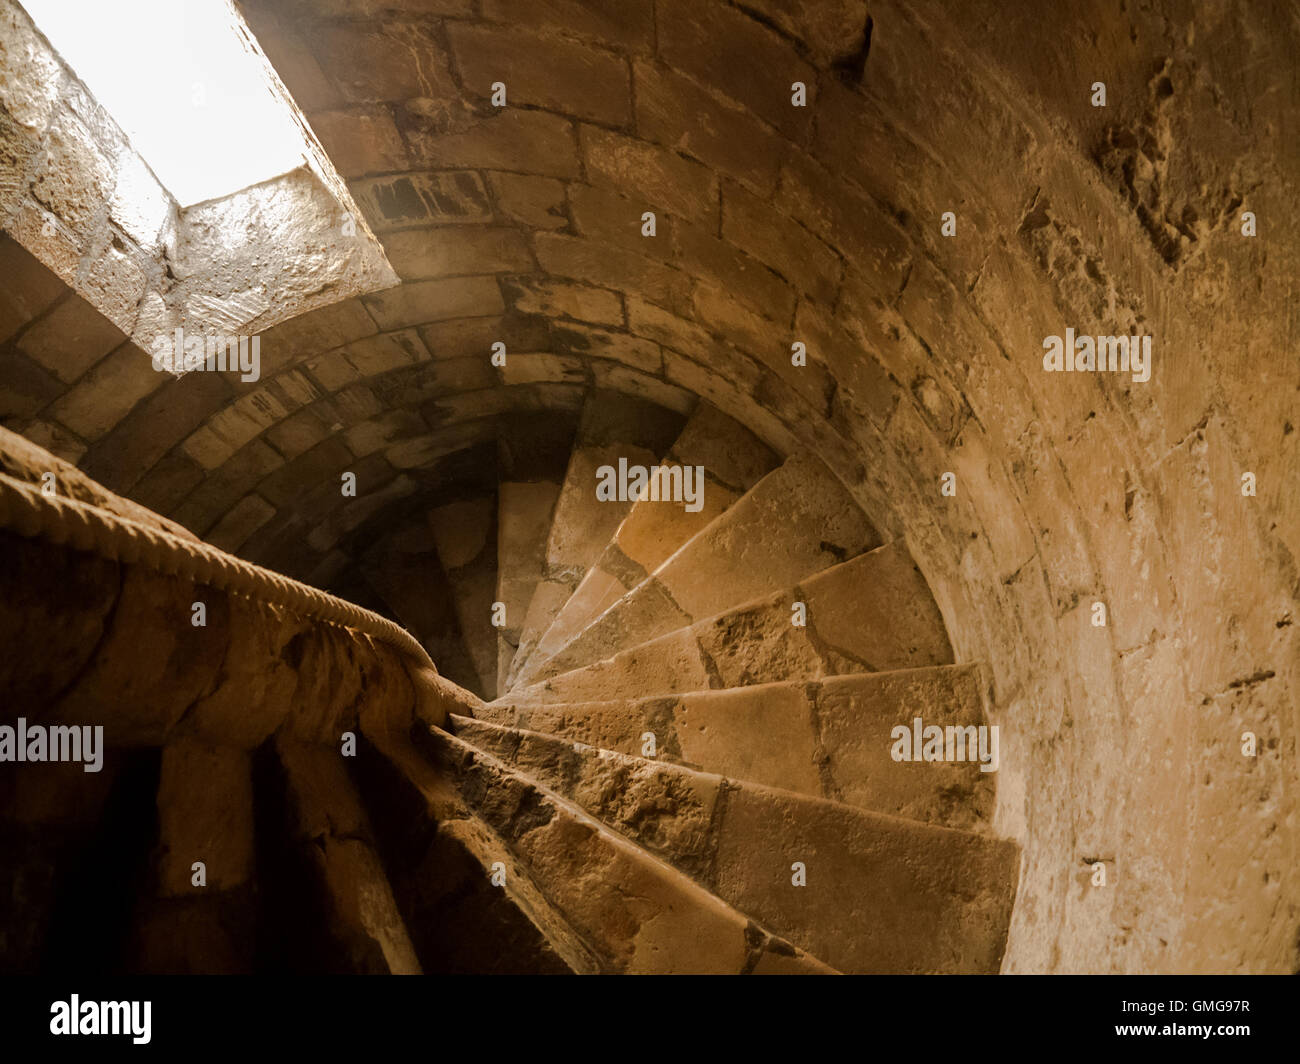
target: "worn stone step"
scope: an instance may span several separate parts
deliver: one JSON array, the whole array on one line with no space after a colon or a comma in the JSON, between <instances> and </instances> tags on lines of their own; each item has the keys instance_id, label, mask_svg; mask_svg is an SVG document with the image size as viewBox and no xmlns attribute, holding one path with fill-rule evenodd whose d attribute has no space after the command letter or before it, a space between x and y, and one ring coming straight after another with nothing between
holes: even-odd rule
<instances>
[{"instance_id":1,"label":"worn stone step","mask_svg":"<svg viewBox=\"0 0 1300 1064\"><path fill-rule=\"evenodd\" d=\"M611 540L536 645L533 656L544 661L656 569L680 547L715 520L779 463L776 455L747 428L704 401L692 413L684 430L658 465L701 471L699 497L688 509L685 499L644 498L634 503Z\"/></svg>"},{"instance_id":2,"label":"worn stone step","mask_svg":"<svg viewBox=\"0 0 1300 1064\"><path fill-rule=\"evenodd\" d=\"M522 774L583 807L591 815L686 873L709 891L845 973L996 973L999 967L1016 886L1018 851L1013 843L853 808L843 804L570 742L558 737L454 717L455 734ZM807 883L795 885L800 864Z\"/></svg>"},{"instance_id":3,"label":"worn stone step","mask_svg":"<svg viewBox=\"0 0 1300 1064\"><path fill-rule=\"evenodd\" d=\"M512 693L520 701L586 701L748 686L784 680L813 680L832 675L911 668L952 663L952 655L942 620L923 579L902 543L892 543L825 570L796 585L622 651L604 660L555 675ZM803 603L804 617L795 618L798 603ZM559 656L550 665L564 664Z\"/></svg>"},{"instance_id":4,"label":"worn stone step","mask_svg":"<svg viewBox=\"0 0 1300 1064\"><path fill-rule=\"evenodd\" d=\"M539 658L516 671L511 688L524 688L542 678L595 662L778 590L881 544L879 535L836 477L817 458L797 454L757 482L746 495L660 565L653 575L640 583L544 663Z\"/></svg>"},{"instance_id":5,"label":"worn stone step","mask_svg":"<svg viewBox=\"0 0 1300 1064\"><path fill-rule=\"evenodd\" d=\"M600 970L597 958L535 884L522 864L463 800L453 782L404 736L368 732L374 748L367 746L358 760L367 801L393 882L395 894L426 973L455 974L591 974ZM495 862L503 864L506 879L499 887L491 880Z\"/></svg>"},{"instance_id":6,"label":"worn stone step","mask_svg":"<svg viewBox=\"0 0 1300 1064\"><path fill-rule=\"evenodd\" d=\"M428 520L436 543L438 555L451 590L459 625L484 697L490 699L496 695L498 657L496 631L492 624L492 607L495 600L497 560L496 527L497 505L495 495L450 502L428 512Z\"/></svg>"},{"instance_id":7,"label":"worn stone step","mask_svg":"<svg viewBox=\"0 0 1300 1064\"><path fill-rule=\"evenodd\" d=\"M504 481L498 486L496 600L504 607L504 623L497 631L497 683L499 691L504 691L522 633L524 618L535 588L543 576L547 538L561 486L558 481Z\"/></svg>"},{"instance_id":8,"label":"worn stone step","mask_svg":"<svg viewBox=\"0 0 1300 1064\"><path fill-rule=\"evenodd\" d=\"M621 457L631 464L651 465L665 452L680 432L685 419L680 414L632 396L597 389L586 400L548 536L542 579L537 583L527 609L508 682L513 684L536 644L611 538L631 507L631 502L601 501L596 497L597 471L603 465L617 466Z\"/></svg>"},{"instance_id":9,"label":"worn stone step","mask_svg":"<svg viewBox=\"0 0 1300 1064\"><path fill-rule=\"evenodd\" d=\"M461 801L495 834L499 846L483 857L507 864L507 883L514 862L595 955L601 972L636 974L707 974L828 973L832 970L811 955L774 936L683 873L587 814L575 803L491 755L434 726L422 733L432 768L457 791Z\"/></svg>"},{"instance_id":10,"label":"worn stone step","mask_svg":"<svg viewBox=\"0 0 1300 1064\"><path fill-rule=\"evenodd\" d=\"M967 830L986 830L992 815L996 769L984 772L974 756L963 762L905 762L892 759L895 727L912 728L916 719L943 728L985 726L984 679L977 665L954 665L825 678L814 682L792 681L725 690L599 702L543 704L502 700L473 710L477 719L556 735L567 740L632 755L649 754L664 761L786 790L840 801L861 808Z\"/></svg>"},{"instance_id":11,"label":"worn stone step","mask_svg":"<svg viewBox=\"0 0 1300 1064\"><path fill-rule=\"evenodd\" d=\"M504 622L497 632L497 689L504 692L522 631L524 619L536 585L543 578L547 541L564 476L570 460L578 423L578 411L571 417L557 417L553 411L520 413L497 423L497 599L504 607Z\"/></svg>"}]
</instances>

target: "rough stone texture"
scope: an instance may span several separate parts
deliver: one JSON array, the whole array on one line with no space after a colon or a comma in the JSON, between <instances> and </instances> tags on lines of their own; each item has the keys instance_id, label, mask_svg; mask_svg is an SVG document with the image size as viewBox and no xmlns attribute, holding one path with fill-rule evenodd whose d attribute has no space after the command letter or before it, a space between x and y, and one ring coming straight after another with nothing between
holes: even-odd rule
<instances>
[{"instance_id":1,"label":"rough stone texture","mask_svg":"<svg viewBox=\"0 0 1300 1064\"><path fill-rule=\"evenodd\" d=\"M894 761L890 755L894 727L910 727L920 717L926 725L965 727L987 725L978 670L968 665L827 678L813 696L830 795L852 805L951 827L980 831L992 817L995 773L984 773L977 762L934 762L921 764ZM1003 746L999 735L998 767L1017 754Z\"/></svg>"},{"instance_id":2,"label":"rough stone texture","mask_svg":"<svg viewBox=\"0 0 1300 1064\"><path fill-rule=\"evenodd\" d=\"M188 708L183 728L213 743L221 742L248 749L258 746L281 726L288 715L298 681L293 661L295 649L307 625L281 608L249 600L235 599L228 606L232 614L224 659L210 688Z\"/></svg>"},{"instance_id":3,"label":"rough stone texture","mask_svg":"<svg viewBox=\"0 0 1300 1064\"><path fill-rule=\"evenodd\" d=\"M1013 843L862 812L834 803L817 802L819 817L797 815L808 800L755 787L728 791L726 813L718 829L718 853L713 885L719 894L770 926L790 928L788 937L841 971L863 973L995 973L999 970L1014 897L1019 856ZM791 884L791 862L802 861L807 869L807 886L796 887Z\"/></svg>"},{"instance_id":4,"label":"rough stone texture","mask_svg":"<svg viewBox=\"0 0 1300 1064\"><path fill-rule=\"evenodd\" d=\"M609 830L560 797L514 773L498 760L472 749L451 736L435 731L430 739L439 765L448 773L468 805L515 856L542 894L562 913L565 921L594 949L601 971L646 974L737 974L750 971L764 953L775 951L791 957L807 973L830 971L823 964L756 927L747 918L683 875ZM614 887L600 890L597 883Z\"/></svg>"},{"instance_id":5,"label":"rough stone texture","mask_svg":"<svg viewBox=\"0 0 1300 1064\"><path fill-rule=\"evenodd\" d=\"M7 608L0 615L0 632L6 651L0 662L0 680L6 693L7 713L39 720L49 714L49 707L92 659L113 619L113 612L121 593L121 569L113 562L81 556L46 543L26 539L6 531L0 534L0 564Z\"/></svg>"},{"instance_id":6,"label":"rough stone texture","mask_svg":"<svg viewBox=\"0 0 1300 1064\"><path fill-rule=\"evenodd\" d=\"M541 271L510 290L533 314L493 297L436 327L468 359L501 338L520 359L524 380L496 388L446 375L432 405L425 362L363 377L343 349L378 327L321 336L299 355L323 397L286 414L210 472L178 448L235 396L202 380L133 400L113 383L94 404L96 367L69 383L16 349L13 338L55 303L40 270L69 279L87 262L84 299L107 314L135 284L88 283L113 258L107 221L89 236L23 198L26 189L0 180L5 230L47 265L3 272L19 307L0 355L4 424L52 446L107 483L205 535L280 467L359 423L386 443L368 455L356 504L339 501L336 476L355 455L287 474L272 517L238 549L290 571L326 572L411 496L378 494L401 470L437 505L504 421L534 412L573 413L592 384L716 405L782 455L810 451L839 476L885 539L904 541L935 595L958 662L989 662L991 719L1004 729L995 829L1025 846L1024 875L1005 960L1006 971L1295 971L1299 894L1285 874L1295 845L1296 553L1300 546L1294 347L1288 287L1296 273L1296 168L1286 135L1295 106L1296 27L1267 5L1192 13L1166 3L1126 8L1085 0L1054 7L1052 24L1010 17L1002 4L894 0L871 6L870 51L857 3L609 4L591 0L422 4L419 21L536 36L539 55L559 39L630 64L636 124L613 130L561 109L476 110L490 66L467 70L437 98L353 102L343 89L390 73L331 67L314 34L336 18L356 19L358 35L410 20L410 6L248 2L258 34L340 171L357 181L460 171L477 193L473 227L517 226ZM1154 335L1155 368L1148 384L1106 374L1043 374L1041 341L1069 326L1087 334L1140 331ZM51 59L22 45L0 101L6 165L35 165L33 142L61 104ZM558 284L596 289L607 332L636 347L639 369L554 345ZM1082 861L1112 857L1104 892L1079 881ZM740 263L773 304L719 282ZM326 548L306 547L307 533L328 520L330 534L374 506ZM1264 738L1257 758L1231 753L1245 730ZM809 108L788 106L795 72L809 84ZM788 364L794 340L808 343L807 374ZM1106 80L1108 107L1091 107L1087 86ZM658 210L658 236L640 236L641 212ZM1258 215L1258 237L1240 235L1242 211ZM1092 602L1108 605L1107 627L1090 624ZM942 237L938 218L956 212L957 236ZM662 359L652 371L639 343L655 344ZM1258 495L1240 495L1245 471L1257 475ZM943 473L956 473L956 496L938 492Z\"/></svg>"},{"instance_id":7,"label":"rough stone texture","mask_svg":"<svg viewBox=\"0 0 1300 1064\"><path fill-rule=\"evenodd\" d=\"M107 740L115 745L160 744L191 706L212 684L223 661L229 636L229 612L225 597L178 578L163 576L132 565L120 574L120 590L107 631L96 647L94 656L48 712L50 719L68 723L103 722ZM204 628L191 625L192 603L206 601L208 622ZM150 640L151 654L141 662L138 650L142 637Z\"/></svg>"},{"instance_id":8,"label":"rough stone texture","mask_svg":"<svg viewBox=\"0 0 1300 1064\"><path fill-rule=\"evenodd\" d=\"M583 667L568 668L562 654L547 664L554 676L512 689L512 697L522 701L592 701L686 692L706 688L731 688L791 679L813 680L842 673L902 669L950 663L951 653L941 621L909 556L893 544L821 572L805 583L685 627ZM794 625L792 607L801 601L807 608L807 624Z\"/></svg>"},{"instance_id":9,"label":"rough stone texture","mask_svg":"<svg viewBox=\"0 0 1300 1064\"><path fill-rule=\"evenodd\" d=\"M762 911L770 928L822 956L836 956L835 966L846 972L996 972L1014 890L1015 848L1005 843L923 827L818 800L582 746L527 731L509 731L469 721L456 721L457 735L554 790L750 914ZM788 862L792 856L809 866L809 886L796 888L788 880ZM918 935L901 932L909 920L926 929ZM736 866L748 853L751 863L742 874ZM921 859L904 855L912 846L926 855ZM865 933L854 924L863 919L874 926Z\"/></svg>"},{"instance_id":10,"label":"rough stone texture","mask_svg":"<svg viewBox=\"0 0 1300 1064\"><path fill-rule=\"evenodd\" d=\"M154 859L154 897L140 899L132 943L133 967L150 973L243 972L250 970L254 948L248 917L253 908L255 855L252 761L247 751L179 738L163 747L157 798L158 838ZM204 881L196 884L197 864L202 863Z\"/></svg>"},{"instance_id":11,"label":"rough stone texture","mask_svg":"<svg viewBox=\"0 0 1300 1064\"><path fill-rule=\"evenodd\" d=\"M878 545L880 538L838 482L817 460L799 455L761 479L744 497L701 531L548 660L532 662L528 669L517 672L513 683L520 687L610 656L811 575L832 563ZM806 527L812 534L788 535L787 528Z\"/></svg>"},{"instance_id":12,"label":"rough stone texture","mask_svg":"<svg viewBox=\"0 0 1300 1064\"><path fill-rule=\"evenodd\" d=\"M253 796L250 759L247 751L211 746L190 740L178 740L164 747L158 799L160 822L159 889L163 897L192 896L205 891L220 892L236 889L248 883L253 873ZM193 886L191 865L202 861L206 867L207 887Z\"/></svg>"},{"instance_id":13,"label":"rough stone texture","mask_svg":"<svg viewBox=\"0 0 1300 1064\"><path fill-rule=\"evenodd\" d=\"M463 718L453 718L454 735L573 801L602 822L670 862L698 881L711 864L710 826L723 780L605 752L533 732L506 729Z\"/></svg>"},{"instance_id":14,"label":"rough stone texture","mask_svg":"<svg viewBox=\"0 0 1300 1064\"><path fill-rule=\"evenodd\" d=\"M977 763L904 763L891 760L892 729L921 717L926 724L965 726L985 723L982 677L973 666L942 666L871 674L857 673L814 681L783 681L730 689L597 702L537 703L505 698L476 712L478 720L553 734L573 742L626 754L643 755L647 736L654 737L656 759L789 791L821 797L880 812L967 830L986 831L993 807L994 775L981 772Z\"/></svg>"},{"instance_id":15,"label":"rough stone texture","mask_svg":"<svg viewBox=\"0 0 1300 1064\"><path fill-rule=\"evenodd\" d=\"M498 488L498 541L496 600L504 605L505 623L498 632L498 660L497 675L498 691L505 692L512 661L519 645L525 615L535 587L539 583L544 570L546 543L561 485L552 481L522 482L502 481Z\"/></svg>"},{"instance_id":16,"label":"rough stone texture","mask_svg":"<svg viewBox=\"0 0 1300 1064\"><path fill-rule=\"evenodd\" d=\"M744 428L709 405L701 404L692 414L677 441L660 462L661 466L698 467L702 472L700 508L694 513L676 501L643 499L634 504L598 560L593 565L537 645L536 658L545 661L587 625L670 557L675 551L714 520L775 465L775 457Z\"/></svg>"},{"instance_id":17,"label":"rough stone texture","mask_svg":"<svg viewBox=\"0 0 1300 1064\"><path fill-rule=\"evenodd\" d=\"M632 505L630 501L601 501L596 497L597 471L603 465L617 466L620 457L630 464L653 465L669 446L681 427L681 419L666 410L636 399L605 392L593 394L586 404L553 518L547 544L544 578L536 587L525 618L509 682L516 684L537 643L575 587L603 549Z\"/></svg>"},{"instance_id":18,"label":"rough stone texture","mask_svg":"<svg viewBox=\"0 0 1300 1064\"><path fill-rule=\"evenodd\" d=\"M527 869L457 793L453 783L411 745L410 736L372 736L383 756L370 774L385 783L385 815L378 822L386 831L390 862L396 873L395 889L427 971L497 973L587 974L598 972L601 964L590 946L574 931L529 876ZM489 875L504 870L504 883L492 884Z\"/></svg>"}]
</instances>

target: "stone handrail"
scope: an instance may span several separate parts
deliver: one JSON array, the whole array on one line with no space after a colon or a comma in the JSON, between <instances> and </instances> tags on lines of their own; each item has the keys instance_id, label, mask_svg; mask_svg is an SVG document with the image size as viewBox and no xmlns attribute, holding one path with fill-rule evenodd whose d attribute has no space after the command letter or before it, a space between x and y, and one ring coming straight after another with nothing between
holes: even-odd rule
<instances>
[{"instance_id":1,"label":"stone handrail","mask_svg":"<svg viewBox=\"0 0 1300 1064\"><path fill-rule=\"evenodd\" d=\"M141 564L170 576L176 576L287 609L304 618L357 630L395 648L425 668L435 667L424 648L408 631L382 616L320 590L238 558L201 541L189 540L75 499L46 494L37 486L0 473L0 527L30 538L38 537L125 564Z\"/></svg>"},{"instance_id":2,"label":"stone handrail","mask_svg":"<svg viewBox=\"0 0 1300 1064\"><path fill-rule=\"evenodd\" d=\"M47 638L32 630L0 676L14 712L78 720L106 718L126 745L167 743L180 725L214 743L253 747L284 724L299 738L327 742L360 724L387 732L416 716L438 724L449 712L472 712L473 697L442 677L419 640L393 621L328 593L229 554L190 535L185 529L102 488L72 467L17 436L3 432L0 443L0 532L16 537L8 549L6 597L20 632L31 609L54 613L56 628ZM101 572L98 598L75 590L66 598L56 589L61 563L49 550L61 547L93 556L78 572ZM189 611L205 602L204 625L192 628ZM82 634L73 653L72 633Z\"/></svg>"}]
</instances>

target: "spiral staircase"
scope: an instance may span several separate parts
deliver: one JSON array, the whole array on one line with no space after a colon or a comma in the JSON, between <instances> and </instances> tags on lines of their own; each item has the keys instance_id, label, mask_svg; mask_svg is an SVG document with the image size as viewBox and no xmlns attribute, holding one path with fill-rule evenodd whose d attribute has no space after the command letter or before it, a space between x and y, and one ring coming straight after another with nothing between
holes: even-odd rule
<instances>
[{"instance_id":1,"label":"spiral staircase","mask_svg":"<svg viewBox=\"0 0 1300 1064\"><path fill-rule=\"evenodd\" d=\"M3 953L11 970L543 973L997 973L1017 887L1018 847L989 833L995 776L975 762L893 761L894 726L983 724L985 689L977 664L955 664L939 611L903 543L884 542L836 478L811 454L776 455L744 427L701 400L688 417L630 396L590 392L566 454L499 443L496 490L483 494L481 474L464 491L395 523L330 590L404 626L437 663L440 709L392 724L361 712L353 756L342 756L330 722L290 723L224 744L189 707L165 737L128 744L101 777L58 764L10 780L9 802L75 806L79 825L43 832L37 815L8 843L21 855L10 886L28 918L9 927ZM599 501L596 470L619 462L702 467L704 504L695 512L674 500ZM335 659L280 639L276 661L325 686L347 684ZM10 587L64 549L6 532ZM82 476L81 498L101 509L115 499ZM119 512L179 533L170 523L117 499ZM107 696L110 714L128 711L126 690ZM53 719L69 719L78 698L64 694ZM205 857L206 883L191 880L194 855ZM363 667L361 689L385 686ZM147 673L148 645L131 650ZM252 697L271 700L273 676ZM217 677L229 687L230 654Z\"/></svg>"},{"instance_id":2,"label":"spiral staircase","mask_svg":"<svg viewBox=\"0 0 1300 1064\"><path fill-rule=\"evenodd\" d=\"M0 757L0 972L168 971L1289 973L1300 970L1297 751L1300 392L1293 291L1300 264L1294 137L1300 24L1283 5L1056 4L1044 20L998 5L905 0L236 0L243 41L261 51L312 142L307 167L201 205L178 202L19 0L0 3L0 726L104 726L103 771ZM979 726L987 717L1003 736L1001 768L890 757L896 725ZM619 463L703 466L704 504L596 501L597 471ZM1043 343L1067 334L1151 337L1150 374L1047 371ZM189 336L261 338L260 372L160 372L149 353L181 323ZM148 64L154 27L127 26L129 46L97 51L125 71ZM200 110L176 134L211 128Z\"/></svg>"}]
</instances>

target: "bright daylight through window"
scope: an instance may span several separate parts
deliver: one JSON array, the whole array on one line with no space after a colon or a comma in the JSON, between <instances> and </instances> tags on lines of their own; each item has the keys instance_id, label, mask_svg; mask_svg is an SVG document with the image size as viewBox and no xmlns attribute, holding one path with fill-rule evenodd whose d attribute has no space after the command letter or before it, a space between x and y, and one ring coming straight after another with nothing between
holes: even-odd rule
<instances>
[{"instance_id":1,"label":"bright daylight through window","mask_svg":"<svg viewBox=\"0 0 1300 1064\"><path fill-rule=\"evenodd\" d=\"M304 163L304 139L286 102L272 92L260 59L243 41L236 15L227 0L21 0L40 30L125 132L136 149L182 208L229 194L289 171Z\"/></svg>"}]
</instances>

